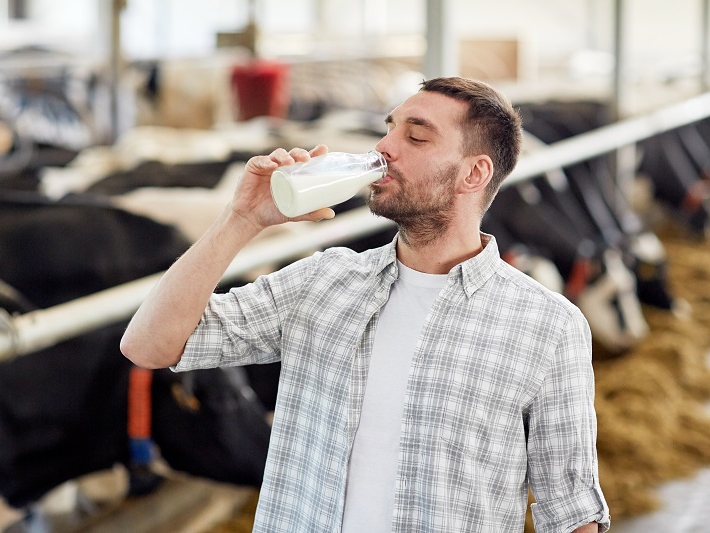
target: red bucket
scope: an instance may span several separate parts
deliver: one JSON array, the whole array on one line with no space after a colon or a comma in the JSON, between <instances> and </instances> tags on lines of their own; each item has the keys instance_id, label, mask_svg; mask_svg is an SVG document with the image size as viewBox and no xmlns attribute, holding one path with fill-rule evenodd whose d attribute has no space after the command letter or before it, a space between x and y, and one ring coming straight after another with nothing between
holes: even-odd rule
<instances>
[{"instance_id":1,"label":"red bucket","mask_svg":"<svg viewBox=\"0 0 710 533\"><path fill-rule=\"evenodd\" d=\"M290 99L289 90L289 65L281 63L261 60L256 60L249 63L233 67L231 78L232 91L237 101L237 119L246 120L259 116L271 116L283 118L287 116Z\"/></svg>"}]
</instances>

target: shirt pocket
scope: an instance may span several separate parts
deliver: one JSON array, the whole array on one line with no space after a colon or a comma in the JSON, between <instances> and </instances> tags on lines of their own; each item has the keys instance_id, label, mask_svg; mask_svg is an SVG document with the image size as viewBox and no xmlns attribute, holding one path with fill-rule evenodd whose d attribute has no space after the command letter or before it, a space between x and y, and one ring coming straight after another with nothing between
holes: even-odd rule
<instances>
[{"instance_id":1,"label":"shirt pocket","mask_svg":"<svg viewBox=\"0 0 710 533\"><path fill-rule=\"evenodd\" d=\"M522 418L515 415L514 403L509 398L497 396L492 390L486 390L484 386L475 391L460 378L454 378L447 399L444 403L439 434L440 441L453 450L457 450L465 460L464 468L466 473L484 479L500 482L505 473L515 470L525 473L527 460L525 439Z\"/></svg>"},{"instance_id":2,"label":"shirt pocket","mask_svg":"<svg viewBox=\"0 0 710 533\"><path fill-rule=\"evenodd\" d=\"M481 439L489 439L487 423L489 417L486 412L485 401L475 389L466 380L463 373L455 372L452 376L447 396L443 406L439 435L440 439L450 445L455 447L467 455L476 455Z\"/></svg>"},{"instance_id":3,"label":"shirt pocket","mask_svg":"<svg viewBox=\"0 0 710 533\"><path fill-rule=\"evenodd\" d=\"M485 414L480 406L472 405L465 405L455 402L448 402L444 408L440 427L439 438L448 445L453 447L462 453L473 458L480 456L483 448L491 440L490 431L487 426Z\"/></svg>"}]
</instances>

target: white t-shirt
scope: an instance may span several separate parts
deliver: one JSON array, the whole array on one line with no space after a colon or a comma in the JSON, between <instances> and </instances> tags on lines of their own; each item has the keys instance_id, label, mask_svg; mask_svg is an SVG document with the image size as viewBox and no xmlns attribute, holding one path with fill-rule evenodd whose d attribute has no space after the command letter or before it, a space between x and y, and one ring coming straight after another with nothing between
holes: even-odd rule
<instances>
[{"instance_id":1,"label":"white t-shirt","mask_svg":"<svg viewBox=\"0 0 710 533\"><path fill-rule=\"evenodd\" d=\"M431 307L447 280L447 275L426 274L410 269L398 261L398 279L393 283L387 303L382 307L377 327L359 424L355 437L349 465L342 533L375 533L391 531L403 409L410 368L419 335Z\"/></svg>"}]
</instances>

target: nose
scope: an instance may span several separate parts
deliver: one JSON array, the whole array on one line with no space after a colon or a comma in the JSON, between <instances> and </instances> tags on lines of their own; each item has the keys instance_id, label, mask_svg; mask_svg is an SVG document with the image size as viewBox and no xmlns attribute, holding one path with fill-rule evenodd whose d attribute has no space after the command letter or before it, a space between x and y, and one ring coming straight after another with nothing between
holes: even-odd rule
<instances>
[{"instance_id":1,"label":"nose","mask_svg":"<svg viewBox=\"0 0 710 533\"><path fill-rule=\"evenodd\" d=\"M384 156L386 161L390 162L393 158L391 135L388 133L376 144L375 149L379 152Z\"/></svg>"}]
</instances>

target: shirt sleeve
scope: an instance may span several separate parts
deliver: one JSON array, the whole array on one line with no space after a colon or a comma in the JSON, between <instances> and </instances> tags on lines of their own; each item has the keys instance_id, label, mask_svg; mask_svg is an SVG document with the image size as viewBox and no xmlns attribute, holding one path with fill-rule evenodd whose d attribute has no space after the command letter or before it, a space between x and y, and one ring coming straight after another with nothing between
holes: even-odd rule
<instances>
[{"instance_id":1,"label":"shirt sleeve","mask_svg":"<svg viewBox=\"0 0 710 533\"><path fill-rule=\"evenodd\" d=\"M594 405L594 377L592 365L591 334L586 320L579 310L575 310L569 317L562 332L546 376L529 412L528 425L528 473L531 489L536 502L531 506L536 529L540 533L572 532L577 528L591 522L599 522L601 532L607 531L610 525L609 510L599 484L596 445L597 426Z\"/></svg>"},{"instance_id":2,"label":"shirt sleeve","mask_svg":"<svg viewBox=\"0 0 710 533\"><path fill-rule=\"evenodd\" d=\"M260 277L254 282L241 287L231 289L228 293L212 295L198 325L189 338L180 361L171 370L182 371L223 366L269 363L280 360L282 324L291 307L296 301L305 281L314 271L321 254L317 253L310 257L291 264L274 273Z\"/></svg>"}]
</instances>

